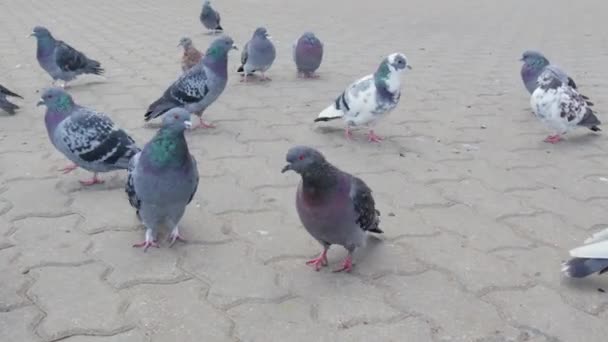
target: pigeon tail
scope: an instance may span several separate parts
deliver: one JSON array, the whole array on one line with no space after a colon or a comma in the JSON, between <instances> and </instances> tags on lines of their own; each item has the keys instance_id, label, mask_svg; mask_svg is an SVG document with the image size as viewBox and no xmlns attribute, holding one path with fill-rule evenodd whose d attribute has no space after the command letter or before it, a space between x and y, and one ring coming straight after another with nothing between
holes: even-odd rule
<instances>
[{"instance_id":1,"label":"pigeon tail","mask_svg":"<svg viewBox=\"0 0 608 342\"><path fill-rule=\"evenodd\" d=\"M385 232L379 228L380 220L380 216L381 214L379 210L375 209L375 220L373 225L372 228L371 228L366 231L381 234L382 234Z\"/></svg>"},{"instance_id":2,"label":"pigeon tail","mask_svg":"<svg viewBox=\"0 0 608 342\"><path fill-rule=\"evenodd\" d=\"M314 121L315 122L323 122L341 118L345 115L343 111L336 108L335 104L332 104L322 111Z\"/></svg>"},{"instance_id":3,"label":"pigeon tail","mask_svg":"<svg viewBox=\"0 0 608 342\"><path fill-rule=\"evenodd\" d=\"M578 125L582 126L587 127L591 130L596 132L602 130L596 126L601 125L601 122L590 108L588 108L583 118L579 123Z\"/></svg>"},{"instance_id":4,"label":"pigeon tail","mask_svg":"<svg viewBox=\"0 0 608 342\"><path fill-rule=\"evenodd\" d=\"M0 101L0 109L1 109L12 115L16 114L15 113L15 110L21 108L15 104L12 103L7 101Z\"/></svg>"},{"instance_id":5,"label":"pigeon tail","mask_svg":"<svg viewBox=\"0 0 608 342\"><path fill-rule=\"evenodd\" d=\"M237 70L237 72L244 72L244 65L241 65Z\"/></svg>"},{"instance_id":6,"label":"pigeon tail","mask_svg":"<svg viewBox=\"0 0 608 342\"><path fill-rule=\"evenodd\" d=\"M154 118L158 117L176 106L176 104L166 100L167 99L163 96L150 105L147 112L145 114L145 121L148 121Z\"/></svg>"},{"instance_id":7,"label":"pigeon tail","mask_svg":"<svg viewBox=\"0 0 608 342\"><path fill-rule=\"evenodd\" d=\"M608 271L608 259L577 258L574 258L562 264L562 273L567 276L573 278L583 278L595 273L603 274Z\"/></svg>"},{"instance_id":8,"label":"pigeon tail","mask_svg":"<svg viewBox=\"0 0 608 342\"><path fill-rule=\"evenodd\" d=\"M215 30L222 31L223 31L223 30L222 26L218 23L217 28L216 26Z\"/></svg>"},{"instance_id":9,"label":"pigeon tail","mask_svg":"<svg viewBox=\"0 0 608 342\"><path fill-rule=\"evenodd\" d=\"M89 59L87 62L86 66L84 68L84 73L89 74L102 75L105 71L101 66L101 65L98 61Z\"/></svg>"},{"instance_id":10,"label":"pigeon tail","mask_svg":"<svg viewBox=\"0 0 608 342\"><path fill-rule=\"evenodd\" d=\"M23 99L24 98L20 95L11 91L8 89L0 85L0 93L2 93L8 96L15 97Z\"/></svg>"}]
</instances>

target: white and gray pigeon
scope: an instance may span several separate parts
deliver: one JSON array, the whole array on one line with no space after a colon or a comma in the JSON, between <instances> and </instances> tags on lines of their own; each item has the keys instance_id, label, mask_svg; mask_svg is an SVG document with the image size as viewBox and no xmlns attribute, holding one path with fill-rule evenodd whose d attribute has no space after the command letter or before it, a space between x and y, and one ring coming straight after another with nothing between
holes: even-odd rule
<instances>
[{"instance_id":1,"label":"white and gray pigeon","mask_svg":"<svg viewBox=\"0 0 608 342\"><path fill-rule=\"evenodd\" d=\"M173 108L183 108L199 117L200 123L199 127L211 128L215 126L203 121L202 117L203 113L221 94L225 88L227 83L227 64L228 52L232 49L236 49L231 38L227 36L222 36L213 41L203 57L198 64L185 72L174 82L168 87L161 97L150 105L145 115L145 121L148 121L161 115Z\"/></svg>"},{"instance_id":2,"label":"white and gray pigeon","mask_svg":"<svg viewBox=\"0 0 608 342\"><path fill-rule=\"evenodd\" d=\"M242 72L244 77L242 81L247 81L247 76L252 74L257 71L261 73L262 77L261 80L270 80L270 78L266 77L265 73L272 65L276 57L276 51L274 45L269 38L271 38L265 27L258 27L254 32L251 40L247 42L243 48L241 55L241 61L242 65L237 69L237 72Z\"/></svg>"},{"instance_id":3,"label":"white and gray pigeon","mask_svg":"<svg viewBox=\"0 0 608 342\"><path fill-rule=\"evenodd\" d=\"M44 119L47 131L52 144L74 164L61 170L66 174L79 167L94 173L92 179L80 182L84 185L91 185L104 182L97 177L97 173L126 169L132 156L140 151L135 142L125 131L116 126L109 117L92 109L81 106L75 103L70 95L61 88L50 88L44 91L38 106L43 105L47 107Z\"/></svg>"},{"instance_id":4,"label":"white and gray pigeon","mask_svg":"<svg viewBox=\"0 0 608 342\"><path fill-rule=\"evenodd\" d=\"M296 208L300 219L305 228L322 246L324 251L318 257L306 263L313 265L317 271L323 266L327 265L327 252L332 244L338 244L347 249L348 255L344 260L341 268L335 271L352 271L352 256L356 248L364 246L367 236L367 232L384 233L379 227L380 219L380 212L376 209L371 189L360 179L339 169L328 162L320 152L312 148L304 146L296 146L288 150L286 157L287 165L282 169L282 173L291 170L301 175L301 181L298 186L296 194Z\"/></svg>"},{"instance_id":5,"label":"white and gray pigeon","mask_svg":"<svg viewBox=\"0 0 608 342\"><path fill-rule=\"evenodd\" d=\"M63 80L61 86L65 88L68 82L74 79L81 74L89 74L102 75L104 70L98 61L88 58L86 55L60 40L56 40L45 27L38 26L33 29L31 36L37 37L37 51L36 56L40 66L53 78L53 85L58 80Z\"/></svg>"},{"instance_id":6,"label":"white and gray pigeon","mask_svg":"<svg viewBox=\"0 0 608 342\"><path fill-rule=\"evenodd\" d=\"M23 99L23 97L1 85L0 86L0 109L1 109L12 115L15 114L15 110L20 108L19 107L19 106L11 102L6 98L9 97L15 97Z\"/></svg>"},{"instance_id":7,"label":"white and gray pigeon","mask_svg":"<svg viewBox=\"0 0 608 342\"><path fill-rule=\"evenodd\" d=\"M145 238L143 242L133 245L135 247L143 247L145 252L151 246L158 247L157 236L160 226L165 225L171 228L169 238L172 244L179 240L185 241L180 235L178 225L185 211L186 206L190 203L197 189L199 178L196 160L189 152L188 145L184 136L184 130L191 127L190 114L182 108L173 108L162 118L162 126L155 136L144 147L142 151L133 157L129 166L127 182L125 188L130 204L136 209L138 217L146 228Z\"/></svg>"},{"instance_id":8,"label":"white and gray pigeon","mask_svg":"<svg viewBox=\"0 0 608 342\"><path fill-rule=\"evenodd\" d=\"M302 75L307 78L316 77L314 73L319 67L322 61L324 44L311 32L305 32L293 45L293 58L298 71L298 75Z\"/></svg>"},{"instance_id":9,"label":"white and gray pigeon","mask_svg":"<svg viewBox=\"0 0 608 342\"><path fill-rule=\"evenodd\" d=\"M584 245L571 250L569 255L574 258L567 261L562 264L562 271L566 276L576 278L583 278L595 273L602 274L608 271L608 228L595 234L590 238L584 241Z\"/></svg>"},{"instance_id":10,"label":"white and gray pigeon","mask_svg":"<svg viewBox=\"0 0 608 342\"><path fill-rule=\"evenodd\" d=\"M209 30L213 33L221 32L224 30L220 24L220 20L221 20L219 12L212 8L209 0L205 0L202 8L200 16L200 20L204 27Z\"/></svg>"},{"instance_id":11,"label":"white and gray pigeon","mask_svg":"<svg viewBox=\"0 0 608 342\"><path fill-rule=\"evenodd\" d=\"M562 138L561 136L578 127L585 127L597 133L602 130L598 127L601 123L593 111L588 105L586 100L573 88L567 84L565 84L550 70L545 70L539 77L538 82L539 86L533 93L530 100L531 106L536 117L544 124L556 134L546 137L545 142L554 143L559 142Z\"/></svg>"},{"instance_id":12,"label":"white and gray pigeon","mask_svg":"<svg viewBox=\"0 0 608 342\"><path fill-rule=\"evenodd\" d=\"M346 123L345 134L348 140L352 138L350 128L356 126L369 126L368 141L373 142L379 142L383 139L376 135L372 127L376 124L378 120L393 110L399 102L401 94L401 73L407 69L412 69L403 53L393 53L383 60L375 73L364 77L351 84L332 104L322 111L314 121L316 122L327 121L342 118Z\"/></svg>"},{"instance_id":13,"label":"white and gray pigeon","mask_svg":"<svg viewBox=\"0 0 608 342\"><path fill-rule=\"evenodd\" d=\"M523 63L520 74L524 85L531 95L538 86L538 79L545 70L549 70L551 72L563 83L577 90L577 86L573 79L570 77L559 67L550 63L548 59L540 52L531 50L526 50L522 55L521 60ZM593 106L593 104L584 94L583 96L589 106Z\"/></svg>"}]
</instances>

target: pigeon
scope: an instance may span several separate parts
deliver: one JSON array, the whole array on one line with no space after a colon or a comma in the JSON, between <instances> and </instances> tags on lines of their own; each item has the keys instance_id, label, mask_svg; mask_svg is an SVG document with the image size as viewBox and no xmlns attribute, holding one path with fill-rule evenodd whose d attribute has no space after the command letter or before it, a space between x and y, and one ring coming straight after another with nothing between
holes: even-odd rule
<instances>
[{"instance_id":1,"label":"pigeon","mask_svg":"<svg viewBox=\"0 0 608 342\"><path fill-rule=\"evenodd\" d=\"M291 170L301 175L302 179L298 186L296 196L296 208L300 219L305 228L322 246L323 250L319 257L307 262L318 271L321 267L327 265L327 251L332 244L339 244L347 249L348 255L344 260L341 268L334 271L352 271L352 255L355 249L364 245L367 232L384 233L379 227L380 219L380 212L376 209L371 189L361 179L340 170L327 161L320 152L312 148L304 146L295 146L288 150L286 157L287 165L282 169L282 173Z\"/></svg>"},{"instance_id":2,"label":"pigeon","mask_svg":"<svg viewBox=\"0 0 608 342\"><path fill-rule=\"evenodd\" d=\"M539 86L533 93L530 100L531 106L536 117L549 128L556 133L547 137L544 142L553 143L557 143L562 139L561 135L565 134L579 126L588 127L591 131L598 132L602 130L598 127L601 123L593 111L588 105L583 97L572 87L564 83L550 70L545 70L539 77L538 82Z\"/></svg>"},{"instance_id":3,"label":"pigeon","mask_svg":"<svg viewBox=\"0 0 608 342\"><path fill-rule=\"evenodd\" d=\"M37 105L46 105L45 123L51 143L74 164L61 169L65 174L79 167L94 173L93 179L81 181L82 185L91 185L104 182L97 177L98 173L116 170L127 169L131 158L140 150L136 145L134 140L123 130L116 126L109 117L92 109L81 106L75 103L71 96L61 88L49 88L43 92L41 99Z\"/></svg>"},{"instance_id":4,"label":"pigeon","mask_svg":"<svg viewBox=\"0 0 608 342\"><path fill-rule=\"evenodd\" d=\"M566 74L562 69L555 65L550 64L549 60L541 53L536 51L528 50L524 52L520 61L524 62L521 71L521 75L524 85L531 95L538 86L538 78L542 73L544 71L548 69L562 82L577 90L578 90L577 86L573 79ZM588 106L593 106L593 102L587 101ZM582 96L585 100L589 100L586 96Z\"/></svg>"},{"instance_id":5,"label":"pigeon","mask_svg":"<svg viewBox=\"0 0 608 342\"><path fill-rule=\"evenodd\" d=\"M56 40L46 28L38 26L33 29L31 36L37 37L37 59L40 65L53 79L53 85L58 80L64 81L61 86L65 89L68 81L75 79L78 75L85 74L103 75L104 71L99 62L95 60L89 59L86 55L60 40Z\"/></svg>"},{"instance_id":6,"label":"pigeon","mask_svg":"<svg viewBox=\"0 0 608 342\"><path fill-rule=\"evenodd\" d=\"M199 50L194 47L191 38L185 37L180 40L178 47L180 46L183 47L184 51L181 64L183 73L184 72L190 69L194 66L199 63L203 55Z\"/></svg>"},{"instance_id":7,"label":"pigeon","mask_svg":"<svg viewBox=\"0 0 608 342\"><path fill-rule=\"evenodd\" d=\"M262 74L262 80L271 80L263 74L270 68L276 57L276 51L273 43L269 40L270 36L265 27L260 27L255 30L250 41L246 43L241 54L241 61L242 65L238 68L237 72L243 72L244 79L242 81L247 81L247 76L253 74L253 72L258 71Z\"/></svg>"},{"instance_id":8,"label":"pigeon","mask_svg":"<svg viewBox=\"0 0 608 342\"><path fill-rule=\"evenodd\" d=\"M571 250L570 254L573 258L567 261L562 264L562 271L566 276L574 278L583 278L595 273L602 274L608 271L608 228L595 234L590 238L584 241L584 245L580 247Z\"/></svg>"},{"instance_id":9,"label":"pigeon","mask_svg":"<svg viewBox=\"0 0 608 342\"><path fill-rule=\"evenodd\" d=\"M373 142L379 142L383 139L376 135L372 127L379 119L387 114L397 106L401 95L400 86L401 86L400 75L406 69L412 69L403 53L393 53L383 60L374 74L363 77L350 85L332 104L322 111L314 121L319 122L343 118L347 125L345 131L346 138L351 140L352 136L350 129L353 126L370 126L368 141Z\"/></svg>"},{"instance_id":10,"label":"pigeon","mask_svg":"<svg viewBox=\"0 0 608 342\"><path fill-rule=\"evenodd\" d=\"M319 67L321 63L323 55L323 43L311 32L305 32L293 45L293 58L297 68L299 76L301 74L308 78L315 77L314 73Z\"/></svg>"},{"instance_id":11,"label":"pigeon","mask_svg":"<svg viewBox=\"0 0 608 342\"><path fill-rule=\"evenodd\" d=\"M8 101L7 97L17 97L23 99L23 97L13 92L1 85L0 86L0 109L1 109L12 115L15 114L15 110L20 108L17 105Z\"/></svg>"},{"instance_id":12,"label":"pigeon","mask_svg":"<svg viewBox=\"0 0 608 342\"><path fill-rule=\"evenodd\" d=\"M146 228L145 241L133 245L133 247L143 247L145 252L149 247L158 247L156 236L160 225L165 224L172 229L169 238L172 246L177 240L185 241L179 233L178 224L184 213L186 207L192 200L198 186L199 178L196 160L189 152L187 142L184 136L184 130L191 127L190 115L184 108L173 108L166 113L162 120L162 126L155 136L145 145L143 149L132 158L129 165L127 182L125 188L130 204L135 208L138 217Z\"/></svg>"},{"instance_id":13,"label":"pigeon","mask_svg":"<svg viewBox=\"0 0 608 342\"><path fill-rule=\"evenodd\" d=\"M227 83L227 58L228 52L232 49L238 49L233 44L232 38L224 36L214 40L198 64L184 73L173 83L168 87L161 97L150 105L145 115L145 121L148 121L161 115L173 108L180 107L199 116L200 123L199 127L211 128L215 126L203 121L202 115L206 108L210 106L220 95L223 91Z\"/></svg>"},{"instance_id":14,"label":"pigeon","mask_svg":"<svg viewBox=\"0 0 608 342\"><path fill-rule=\"evenodd\" d=\"M205 0L203 4L202 10L200 16L200 20L204 27L212 31L212 33L215 33L223 31L223 29L220 24L220 14L211 7L209 0Z\"/></svg>"}]
</instances>

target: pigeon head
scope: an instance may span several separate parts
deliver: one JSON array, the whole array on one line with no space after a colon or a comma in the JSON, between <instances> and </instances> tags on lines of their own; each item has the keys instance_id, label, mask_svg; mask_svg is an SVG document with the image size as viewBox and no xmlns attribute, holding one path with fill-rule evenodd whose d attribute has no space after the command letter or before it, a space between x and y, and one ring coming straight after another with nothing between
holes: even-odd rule
<instances>
[{"instance_id":1,"label":"pigeon head","mask_svg":"<svg viewBox=\"0 0 608 342\"><path fill-rule=\"evenodd\" d=\"M71 110L74 106L74 102L70 94L68 94L64 89L58 88L53 87L45 90L42 94L41 100L37 103L37 106L45 105L48 109L52 111L63 112L67 112Z\"/></svg>"},{"instance_id":2,"label":"pigeon head","mask_svg":"<svg viewBox=\"0 0 608 342\"><path fill-rule=\"evenodd\" d=\"M192 41L191 39L187 37L182 37L184 38L181 38L179 43L178 46L178 47L180 46L186 48L187 48L192 45Z\"/></svg>"},{"instance_id":3,"label":"pigeon head","mask_svg":"<svg viewBox=\"0 0 608 342\"><path fill-rule=\"evenodd\" d=\"M263 38L264 39L271 38L271 37L268 33L266 28L264 27L258 27L254 32L253 37Z\"/></svg>"},{"instance_id":4,"label":"pigeon head","mask_svg":"<svg viewBox=\"0 0 608 342\"><path fill-rule=\"evenodd\" d=\"M216 60L219 59L224 59L227 55L229 51L233 49L238 50L234 43L233 39L228 36L224 36L218 38L212 42L210 46L207 50L205 56Z\"/></svg>"},{"instance_id":5,"label":"pigeon head","mask_svg":"<svg viewBox=\"0 0 608 342\"><path fill-rule=\"evenodd\" d=\"M204 0L203 5L206 6L210 6L210 0Z\"/></svg>"},{"instance_id":6,"label":"pigeon head","mask_svg":"<svg viewBox=\"0 0 608 342\"><path fill-rule=\"evenodd\" d=\"M177 132L182 132L187 129L191 128L192 124L190 120L190 113L182 108L173 108L165 113L162 120L162 128Z\"/></svg>"},{"instance_id":7,"label":"pigeon head","mask_svg":"<svg viewBox=\"0 0 608 342\"><path fill-rule=\"evenodd\" d=\"M320 44L320 42L318 38L316 37L314 33L310 32L306 32L301 36L300 41L301 42L311 45L315 45Z\"/></svg>"},{"instance_id":8,"label":"pigeon head","mask_svg":"<svg viewBox=\"0 0 608 342\"><path fill-rule=\"evenodd\" d=\"M280 171L283 173L291 170L299 174L303 175L312 171L327 163L323 155L315 149L305 146L296 146L289 149L285 160L289 163Z\"/></svg>"},{"instance_id":9,"label":"pigeon head","mask_svg":"<svg viewBox=\"0 0 608 342\"><path fill-rule=\"evenodd\" d=\"M549 69L545 69L538 78L537 81L539 87L543 89L555 89L559 88L563 84L559 78L553 71Z\"/></svg>"},{"instance_id":10,"label":"pigeon head","mask_svg":"<svg viewBox=\"0 0 608 342\"><path fill-rule=\"evenodd\" d=\"M521 58L520 61L522 61L526 64L528 65L540 67L544 67L550 64L549 60L541 53L536 51L530 50L528 50L523 53Z\"/></svg>"},{"instance_id":11,"label":"pigeon head","mask_svg":"<svg viewBox=\"0 0 608 342\"><path fill-rule=\"evenodd\" d=\"M408 69L412 69L411 65L408 64L408 62L407 58L404 54L400 53L393 53L387 57L386 62L387 65L391 71L403 71L407 68Z\"/></svg>"},{"instance_id":12,"label":"pigeon head","mask_svg":"<svg viewBox=\"0 0 608 342\"><path fill-rule=\"evenodd\" d=\"M39 39L44 38L52 37L51 33L50 32L47 28L41 26L38 26L34 27L33 31L30 36L33 36Z\"/></svg>"}]
</instances>

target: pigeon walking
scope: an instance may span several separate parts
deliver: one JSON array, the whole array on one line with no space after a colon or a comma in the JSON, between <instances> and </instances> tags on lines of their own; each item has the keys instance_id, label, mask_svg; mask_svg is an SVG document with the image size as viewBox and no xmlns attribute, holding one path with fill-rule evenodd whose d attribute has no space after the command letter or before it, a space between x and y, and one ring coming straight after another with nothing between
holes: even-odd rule
<instances>
[{"instance_id":1,"label":"pigeon walking","mask_svg":"<svg viewBox=\"0 0 608 342\"><path fill-rule=\"evenodd\" d=\"M293 58L297 68L298 74L308 78L315 77L314 73L320 66L323 56L323 43L311 32L306 32L293 44Z\"/></svg>"},{"instance_id":2,"label":"pigeon walking","mask_svg":"<svg viewBox=\"0 0 608 342\"><path fill-rule=\"evenodd\" d=\"M576 278L583 278L595 273L603 274L608 271L608 229L606 229L593 235L592 237L584 241L584 245L580 247L571 250L570 254L573 258L562 264L562 271L566 276Z\"/></svg>"},{"instance_id":3,"label":"pigeon walking","mask_svg":"<svg viewBox=\"0 0 608 342\"><path fill-rule=\"evenodd\" d=\"M341 268L335 271L352 271L352 255L355 249L364 245L367 232L384 233L379 227L380 219L380 213L376 208L371 189L360 179L340 170L328 162L320 152L312 148L304 146L297 146L289 149L286 158L288 164L282 169L283 173L290 170L300 174L302 178L296 193L296 208L301 221L305 228L322 246L323 250L319 257L307 262L315 267L317 271L323 266L327 265L327 251L332 244L339 244L347 249L348 255L344 260Z\"/></svg>"},{"instance_id":4,"label":"pigeon walking","mask_svg":"<svg viewBox=\"0 0 608 342\"><path fill-rule=\"evenodd\" d=\"M191 127L190 114L182 108L173 108L163 117L162 126L155 136L144 146L143 150L132 158L128 171L128 177L125 189L131 205L136 209L137 215L146 228L145 238L143 242L135 244L132 247L143 247L145 252L151 246L158 247L157 238L157 233L161 225L166 225L172 229L169 237L172 246L177 240L185 241L180 235L178 225L185 211L186 206L190 203L197 189L199 178L196 160L189 152L188 145L184 136L184 130Z\"/></svg>"},{"instance_id":5,"label":"pigeon walking","mask_svg":"<svg viewBox=\"0 0 608 342\"><path fill-rule=\"evenodd\" d=\"M383 139L376 134L372 128L382 116L383 117L395 108L400 100L401 92L401 73L406 69L412 69L407 60L406 56L400 53L393 53L383 60L374 74L363 77L350 85L332 104L322 111L314 121L316 122L327 121L342 118L346 123L345 135L348 140L352 138L350 128L354 126L369 126L368 141L373 142L379 142Z\"/></svg>"},{"instance_id":6,"label":"pigeon walking","mask_svg":"<svg viewBox=\"0 0 608 342\"><path fill-rule=\"evenodd\" d=\"M13 92L1 85L0 86L0 109L1 109L12 115L15 114L15 110L20 108L19 107L19 106L11 102L6 98L9 97L15 97L23 99L23 97Z\"/></svg>"},{"instance_id":7,"label":"pigeon walking","mask_svg":"<svg viewBox=\"0 0 608 342\"><path fill-rule=\"evenodd\" d=\"M58 79L63 81L62 87L65 88L68 82L74 79L81 74L89 74L102 75L104 71L99 62L95 60L89 59L86 55L60 40L56 40L46 28L37 25L31 35L37 38L37 59L40 65L53 79L53 85Z\"/></svg>"},{"instance_id":8,"label":"pigeon walking","mask_svg":"<svg viewBox=\"0 0 608 342\"><path fill-rule=\"evenodd\" d=\"M215 126L203 121L202 116L203 112L221 95L227 83L227 60L228 52L232 49L236 49L231 38L227 36L216 39L212 43L199 63L184 73L174 82L168 87L161 97L150 105L145 115L145 121L148 121L161 115L173 108L179 107L183 108L199 117L200 123L199 127L211 128Z\"/></svg>"},{"instance_id":9,"label":"pigeon walking","mask_svg":"<svg viewBox=\"0 0 608 342\"><path fill-rule=\"evenodd\" d=\"M540 76L538 80L539 87L533 93L530 100L531 106L535 115L543 123L556 133L547 137L544 142L553 143L558 143L562 138L560 137L579 126L586 127L592 131L597 132L602 130L598 127L601 123L593 111L588 105L586 100L575 89L568 85L563 83L551 70L545 70Z\"/></svg>"},{"instance_id":10,"label":"pigeon walking","mask_svg":"<svg viewBox=\"0 0 608 342\"><path fill-rule=\"evenodd\" d=\"M270 80L270 78L266 77L265 73L272 65L276 57L276 51L273 43L268 39L271 38L264 27L260 27L255 30L250 41L246 43L241 54L241 61L242 65L238 68L237 72L242 72L244 77L242 81L247 81L247 76L259 71L262 75L262 80Z\"/></svg>"},{"instance_id":11,"label":"pigeon walking","mask_svg":"<svg viewBox=\"0 0 608 342\"><path fill-rule=\"evenodd\" d=\"M220 24L220 14L215 10L211 7L209 0L205 0L203 4L202 10L200 16L200 20L204 27L212 31L213 34L224 31Z\"/></svg>"},{"instance_id":12,"label":"pigeon walking","mask_svg":"<svg viewBox=\"0 0 608 342\"><path fill-rule=\"evenodd\" d=\"M184 50L181 64L183 72L187 71L199 63L203 55L199 50L194 47L191 38L185 37L180 40L178 47L181 46Z\"/></svg>"},{"instance_id":13,"label":"pigeon walking","mask_svg":"<svg viewBox=\"0 0 608 342\"><path fill-rule=\"evenodd\" d=\"M139 150L134 141L126 132L115 125L110 118L104 114L76 104L68 93L59 88L51 88L44 91L38 106L43 105L47 107L45 115L45 123L51 143L74 164L66 167L60 171L67 173L79 167L94 173L92 179L80 182L84 185L91 185L104 182L97 177L98 173L124 169L128 169L129 161Z\"/></svg>"}]
</instances>

